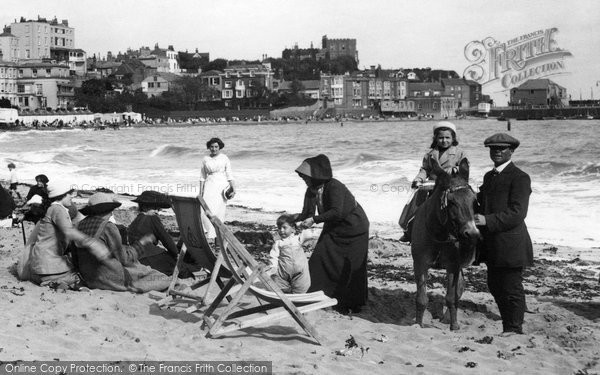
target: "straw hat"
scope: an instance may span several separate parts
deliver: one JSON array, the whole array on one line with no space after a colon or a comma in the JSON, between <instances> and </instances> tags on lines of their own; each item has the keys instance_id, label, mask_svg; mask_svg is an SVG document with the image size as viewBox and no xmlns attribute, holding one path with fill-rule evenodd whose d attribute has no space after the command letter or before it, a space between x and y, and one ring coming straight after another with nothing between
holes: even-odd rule
<instances>
[{"instance_id":1,"label":"straw hat","mask_svg":"<svg viewBox=\"0 0 600 375\"><path fill-rule=\"evenodd\" d=\"M48 198L53 198L67 193L73 190L74 190L72 185L64 182L59 181L55 181L51 183L48 183L47 188L48 194Z\"/></svg>"},{"instance_id":2,"label":"straw hat","mask_svg":"<svg viewBox=\"0 0 600 375\"><path fill-rule=\"evenodd\" d=\"M112 195L105 193L95 193L90 197L86 206L79 210L83 214L87 216L92 215L101 215L112 211L117 207L121 206L121 203L113 199Z\"/></svg>"},{"instance_id":3,"label":"straw hat","mask_svg":"<svg viewBox=\"0 0 600 375\"><path fill-rule=\"evenodd\" d=\"M229 200L233 198L233 189L229 184L227 187L223 189L222 194L224 200Z\"/></svg>"}]
</instances>

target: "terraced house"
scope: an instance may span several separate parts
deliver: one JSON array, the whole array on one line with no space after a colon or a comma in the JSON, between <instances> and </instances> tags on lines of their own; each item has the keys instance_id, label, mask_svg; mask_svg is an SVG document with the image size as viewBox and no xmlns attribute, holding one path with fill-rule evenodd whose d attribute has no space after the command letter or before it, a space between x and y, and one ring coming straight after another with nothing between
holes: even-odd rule
<instances>
[{"instance_id":1,"label":"terraced house","mask_svg":"<svg viewBox=\"0 0 600 375\"><path fill-rule=\"evenodd\" d=\"M237 106L246 107L253 107L259 105L256 101L262 94L263 90L271 91L273 88L273 80L274 74L269 63L263 63L261 64L253 64L237 65L226 67L223 72L219 73L221 88L221 99L223 100L225 107L234 108Z\"/></svg>"},{"instance_id":2,"label":"terraced house","mask_svg":"<svg viewBox=\"0 0 600 375\"><path fill-rule=\"evenodd\" d=\"M16 94L17 100L17 105L22 109L27 109L32 110L50 108L67 108L73 106L74 88L70 79L70 70L68 65L61 65L49 63L35 62L26 62L18 65L17 72L17 90Z\"/></svg>"}]
</instances>

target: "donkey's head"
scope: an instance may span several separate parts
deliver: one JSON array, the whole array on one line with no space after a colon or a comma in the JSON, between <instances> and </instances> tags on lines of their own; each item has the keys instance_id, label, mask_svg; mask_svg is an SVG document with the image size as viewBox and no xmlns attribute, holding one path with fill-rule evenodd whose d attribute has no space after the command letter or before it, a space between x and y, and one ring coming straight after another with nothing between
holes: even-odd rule
<instances>
[{"instance_id":1,"label":"donkey's head","mask_svg":"<svg viewBox=\"0 0 600 375\"><path fill-rule=\"evenodd\" d=\"M439 192L440 200L440 221L445 226L449 233L459 240L463 244L475 245L481 236L479 231L475 224L474 217L474 208L476 200L476 195L468 183L466 179L459 175L453 176L444 173L439 175L436 181L436 188Z\"/></svg>"}]
</instances>

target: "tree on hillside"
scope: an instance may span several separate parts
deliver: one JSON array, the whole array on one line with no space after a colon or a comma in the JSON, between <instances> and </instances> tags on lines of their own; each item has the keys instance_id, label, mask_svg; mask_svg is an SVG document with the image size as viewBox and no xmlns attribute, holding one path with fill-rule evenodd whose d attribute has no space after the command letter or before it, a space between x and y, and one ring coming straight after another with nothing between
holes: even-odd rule
<instances>
[{"instance_id":1,"label":"tree on hillside","mask_svg":"<svg viewBox=\"0 0 600 375\"><path fill-rule=\"evenodd\" d=\"M75 100L75 105L79 107L87 107L94 112L102 112L106 105L106 93L113 90L112 84L106 79L91 79L83 82L81 87L76 89L74 98Z\"/></svg>"},{"instance_id":2,"label":"tree on hillside","mask_svg":"<svg viewBox=\"0 0 600 375\"><path fill-rule=\"evenodd\" d=\"M178 100L189 110L195 109L196 103L200 100L202 92L203 83L199 77L190 77L184 76L178 78L174 83L172 91L174 95L178 95Z\"/></svg>"},{"instance_id":3,"label":"tree on hillside","mask_svg":"<svg viewBox=\"0 0 600 375\"><path fill-rule=\"evenodd\" d=\"M228 60L222 58L218 58L214 60L203 66L202 65L202 70L205 71L215 70L222 71L226 68L228 64Z\"/></svg>"},{"instance_id":4,"label":"tree on hillside","mask_svg":"<svg viewBox=\"0 0 600 375\"><path fill-rule=\"evenodd\" d=\"M296 79L291 82L291 86L290 86L292 94L295 96L299 96L299 92L303 90L304 90L304 86L301 81L300 81Z\"/></svg>"},{"instance_id":5,"label":"tree on hillside","mask_svg":"<svg viewBox=\"0 0 600 375\"><path fill-rule=\"evenodd\" d=\"M11 105L10 100L4 97L3 96L0 100L0 108L11 108Z\"/></svg>"},{"instance_id":6,"label":"tree on hillside","mask_svg":"<svg viewBox=\"0 0 600 375\"><path fill-rule=\"evenodd\" d=\"M229 64L232 65L241 65L250 64L254 65L262 63L258 60L229 60Z\"/></svg>"},{"instance_id":7,"label":"tree on hillside","mask_svg":"<svg viewBox=\"0 0 600 375\"><path fill-rule=\"evenodd\" d=\"M332 60L328 64L329 69L328 70L331 74L340 75L347 72L351 73L359 69L358 68L356 61L353 57L349 56L341 56L337 58Z\"/></svg>"}]
</instances>

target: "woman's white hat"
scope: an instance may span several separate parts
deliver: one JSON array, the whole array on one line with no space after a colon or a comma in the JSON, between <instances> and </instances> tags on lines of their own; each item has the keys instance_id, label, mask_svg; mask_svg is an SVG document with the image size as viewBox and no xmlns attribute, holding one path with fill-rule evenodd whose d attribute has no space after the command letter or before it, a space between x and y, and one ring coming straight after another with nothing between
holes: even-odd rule
<instances>
[{"instance_id":1,"label":"woman's white hat","mask_svg":"<svg viewBox=\"0 0 600 375\"><path fill-rule=\"evenodd\" d=\"M453 130L456 134L456 128L454 124L448 121L443 121L436 123L433 127L433 132L434 132L439 128L447 128Z\"/></svg>"},{"instance_id":2,"label":"woman's white hat","mask_svg":"<svg viewBox=\"0 0 600 375\"><path fill-rule=\"evenodd\" d=\"M58 181L53 181L48 183L47 187L48 195L49 198L53 198L64 194L72 190L74 190L73 185L64 182Z\"/></svg>"}]
</instances>

